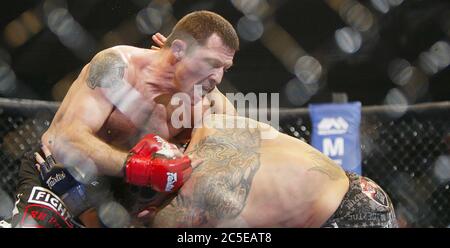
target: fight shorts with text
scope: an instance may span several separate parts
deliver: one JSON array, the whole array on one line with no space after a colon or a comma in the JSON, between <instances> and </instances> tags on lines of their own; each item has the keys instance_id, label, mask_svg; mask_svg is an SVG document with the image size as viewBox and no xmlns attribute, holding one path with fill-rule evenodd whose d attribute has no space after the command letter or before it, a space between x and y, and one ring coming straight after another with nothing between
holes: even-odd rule
<instances>
[{"instance_id":1,"label":"fight shorts with text","mask_svg":"<svg viewBox=\"0 0 450 248\"><path fill-rule=\"evenodd\" d=\"M370 179L353 173L345 172L350 181L349 189L335 213L330 217L322 227L329 228L393 228L398 227L393 205L388 195L384 192L382 188Z\"/></svg>"}]
</instances>

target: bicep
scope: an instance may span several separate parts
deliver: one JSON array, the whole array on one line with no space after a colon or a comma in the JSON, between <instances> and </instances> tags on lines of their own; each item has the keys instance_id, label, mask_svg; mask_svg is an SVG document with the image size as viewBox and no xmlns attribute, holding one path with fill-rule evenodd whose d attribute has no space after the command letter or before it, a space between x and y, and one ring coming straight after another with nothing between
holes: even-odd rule
<instances>
[{"instance_id":1,"label":"bicep","mask_svg":"<svg viewBox=\"0 0 450 248\"><path fill-rule=\"evenodd\" d=\"M78 133L85 131L95 133L101 128L111 112L114 106L98 92L92 91L88 89L80 89L71 101L70 105L71 106L65 109L63 125L63 131ZM86 86L80 86L86 88Z\"/></svg>"},{"instance_id":2,"label":"bicep","mask_svg":"<svg viewBox=\"0 0 450 248\"><path fill-rule=\"evenodd\" d=\"M98 132L104 124L108 118L112 110L112 105L105 103L105 104L98 101L92 101L90 105L84 107L84 108L80 113L80 119L79 123L80 127L84 127L88 131L94 133Z\"/></svg>"}]
</instances>

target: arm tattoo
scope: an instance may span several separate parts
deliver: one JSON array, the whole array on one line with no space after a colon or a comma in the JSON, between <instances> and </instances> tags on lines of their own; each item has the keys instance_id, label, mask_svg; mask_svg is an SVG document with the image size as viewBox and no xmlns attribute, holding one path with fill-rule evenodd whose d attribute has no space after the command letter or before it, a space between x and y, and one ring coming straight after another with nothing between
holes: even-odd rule
<instances>
[{"instance_id":1,"label":"arm tattoo","mask_svg":"<svg viewBox=\"0 0 450 248\"><path fill-rule=\"evenodd\" d=\"M90 65L89 73L88 75L87 84L91 89L95 89L96 87L109 88L114 88L123 85L123 80L125 69L127 66L126 64L120 56L120 55L114 52L104 52L106 53L101 53L94 57Z\"/></svg>"},{"instance_id":2,"label":"arm tattoo","mask_svg":"<svg viewBox=\"0 0 450 248\"><path fill-rule=\"evenodd\" d=\"M322 173L326 175L331 179L329 180L337 180L345 176L345 174L343 170L329 158L325 155L318 152L319 151L312 150L307 152L308 153L312 159L314 166L308 169L308 171L316 171Z\"/></svg>"},{"instance_id":3,"label":"arm tattoo","mask_svg":"<svg viewBox=\"0 0 450 248\"><path fill-rule=\"evenodd\" d=\"M190 153L204 161L192 174L187 186L189 193L183 195L185 188L183 188L176 198L165 208L159 212L157 218L163 226L214 226L224 220L231 220L239 215L245 206L250 190L253 179L260 166L260 156L259 152L260 144L260 131L255 129L239 128L230 128L226 129L217 129L214 134L209 135L201 140Z\"/></svg>"}]
</instances>

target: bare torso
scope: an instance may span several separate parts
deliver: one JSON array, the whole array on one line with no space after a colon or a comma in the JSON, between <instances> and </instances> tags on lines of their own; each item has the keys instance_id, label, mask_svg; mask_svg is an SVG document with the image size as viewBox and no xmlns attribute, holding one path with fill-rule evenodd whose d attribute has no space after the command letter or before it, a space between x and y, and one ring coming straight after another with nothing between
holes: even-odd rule
<instances>
[{"instance_id":1,"label":"bare torso","mask_svg":"<svg viewBox=\"0 0 450 248\"><path fill-rule=\"evenodd\" d=\"M188 150L193 156L203 159L203 163L196 168L191 177L182 188L177 197L156 215L154 226L202 226L225 227L319 227L331 216L338 207L348 189L349 182L343 170L322 154L304 142L280 133L275 139L261 139L261 128L201 128L196 130ZM268 127L264 124L257 124L261 126ZM225 117L229 119L237 117Z\"/></svg>"},{"instance_id":2,"label":"bare torso","mask_svg":"<svg viewBox=\"0 0 450 248\"><path fill-rule=\"evenodd\" d=\"M95 123L94 134L105 143L123 149L129 149L143 133L157 133L161 136L167 138L171 135L169 126L170 120L161 110L155 111L155 98L161 92L156 92L152 86L162 82L161 78L165 76L148 69L150 64L157 59L155 51L127 46L119 46L106 50L102 53L114 52L123 62L124 71L122 89L112 93L115 87L98 90L102 87L89 86L90 64L86 65L72 85L64 99L49 128L42 137L42 142L54 150L56 138L60 136L60 132L74 125L74 123L81 122L89 126L90 123ZM99 107L89 102L99 101L100 98L109 103ZM92 108L97 108L101 115L90 114ZM150 120L159 119L156 121Z\"/></svg>"}]
</instances>

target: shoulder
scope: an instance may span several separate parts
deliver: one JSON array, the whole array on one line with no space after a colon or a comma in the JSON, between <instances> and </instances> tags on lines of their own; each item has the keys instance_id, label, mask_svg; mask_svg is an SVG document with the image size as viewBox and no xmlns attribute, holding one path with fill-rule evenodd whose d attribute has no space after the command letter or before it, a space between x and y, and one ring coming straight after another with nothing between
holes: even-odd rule
<instances>
[{"instance_id":1,"label":"shoulder","mask_svg":"<svg viewBox=\"0 0 450 248\"><path fill-rule=\"evenodd\" d=\"M92 59L88 65L88 67L102 68L123 68L127 71L133 70L134 67L138 66L143 63L142 60L148 61L152 56L152 50L148 49L123 45L119 45L121 46L116 46L105 49L97 53Z\"/></svg>"},{"instance_id":2,"label":"shoulder","mask_svg":"<svg viewBox=\"0 0 450 248\"><path fill-rule=\"evenodd\" d=\"M99 52L100 53L116 52L117 53L134 53L139 52L145 50L149 50L147 49L142 48L126 45L116 45L118 46L113 46L105 49Z\"/></svg>"},{"instance_id":3,"label":"shoulder","mask_svg":"<svg viewBox=\"0 0 450 248\"><path fill-rule=\"evenodd\" d=\"M92 58L91 63L93 62L97 62L112 58L119 60L119 59L127 63L131 60L132 57L138 54L146 53L150 49L147 49L136 47L125 45L117 45L119 46L114 46L103 50L99 52Z\"/></svg>"},{"instance_id":4,"label":"shoulder","mask_svg":"<svg viewBox=\"0 0 450 248\"><path fill-rule=\"evenodd\" d=\"M111 62L120 62L124 64L125 64L126 58L127 53L126 50L116 47L110 47L112 48L105 49L97 53L92 59L90 63L91 67L93 65L106 63Z\"/></svg>"},{"instance_id":5,"label":"shoulder","mask_svg":"<svg viewBox=\"0 0 450 248\"><path fill-rule=\"evenodd\" d=\"M212 114L204 116L201 126L195 129L202 129L202 131L209 130L217 130L228 129L234 130L238 129L255 130L260 132L263 131L277 131L273 127L268 124L254 120L250 118L235 115L219 114Z\"/></svg>"},{"instance_id":6,"label":"shoulder","mask_svg":"<svg viewBox=\"0 0 450 248\"><path fill-rule=\"evenodd\" d=\"M88 72L87 81L89 87L93 89L97 87L109 88L121 85L129 66L130 66L128 56L129 58L128 52L121 48L113 47L101 51L94 56L91 61L86 68Z\"/></svg>"}]
</instances>

